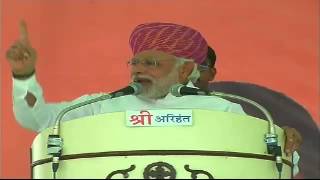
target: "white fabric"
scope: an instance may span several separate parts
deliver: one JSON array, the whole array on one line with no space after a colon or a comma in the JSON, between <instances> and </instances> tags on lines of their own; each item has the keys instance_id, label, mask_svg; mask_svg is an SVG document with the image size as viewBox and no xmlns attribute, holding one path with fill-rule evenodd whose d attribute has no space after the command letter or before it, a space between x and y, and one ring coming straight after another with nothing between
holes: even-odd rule
<instances>
[{"instance_id":1,"label":"white fabric","mask_svg":"<svg viewBox=\"0 0 320 180\"><path fill-rule=\"evenodd\" d=\"M293 161L292 159L294 165L293 170L293 176L296 176L299 172L299 168L298 164L300 159L300 157L297 151L294 151L293 154L293 159L292 157Z\"/></svg>"}]
</instances>

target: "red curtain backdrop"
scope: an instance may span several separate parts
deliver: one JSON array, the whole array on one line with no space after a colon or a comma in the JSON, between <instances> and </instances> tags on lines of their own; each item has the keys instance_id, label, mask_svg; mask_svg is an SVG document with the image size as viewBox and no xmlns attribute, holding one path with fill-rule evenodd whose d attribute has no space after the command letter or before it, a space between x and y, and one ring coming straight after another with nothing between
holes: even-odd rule
<instances>
[{"instance_id":1,"label":"red curtain backdrop","mask_svg":"<svg viewBox=\"0 0 320 180\"><path fill-rule=\"evenodd\" d=\"M217 64L218 74L216 79L255 83L284 93L305 107L311 114L319 126L319 113L319 20L319 0L313 0L205 0L94 0L57 0L53 1L33 0L2 0L1 13L1 149L1 178L30 178L29 159L29 148L36 134L19 126L14 118L12 108L12 85L10 68L5 59L5 52L8 48L19 36L19 20L24 18L27 23L31 42L38 52L37 77L43 87L47 100L57 102L64 100L70 100L87 93L108 92L125 86L129 81L129 75L126 63L131 55L128 42L129 36L133 28L140 23L159 21L183 24L193 27L201 32L208 42L215 50L218 57Z\"/></svg>"}]
</instances>

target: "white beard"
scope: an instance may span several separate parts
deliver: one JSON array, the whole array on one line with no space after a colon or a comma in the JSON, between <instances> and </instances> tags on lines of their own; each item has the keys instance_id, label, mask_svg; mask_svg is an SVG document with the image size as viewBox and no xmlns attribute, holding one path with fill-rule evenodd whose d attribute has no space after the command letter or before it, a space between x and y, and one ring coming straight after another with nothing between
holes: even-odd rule
<instances>
[{"instance_id":1,"label":"white beard","mask_svg":"<svg viewBox=\"0 0 320 180\"><path fill-rule=\"evenodd\" d=\"M133 82L136 78L142 78L147 79L151 81L151 86L149 87L143 87L142 92L137 96L145 99L159 99L164 97L169 93L171 86L179 82L178 81L179 76L178 71L174 68L166 77L155 79L149 76L145 75L134 75L132 78Z\"/></svg>"}]
</instances>

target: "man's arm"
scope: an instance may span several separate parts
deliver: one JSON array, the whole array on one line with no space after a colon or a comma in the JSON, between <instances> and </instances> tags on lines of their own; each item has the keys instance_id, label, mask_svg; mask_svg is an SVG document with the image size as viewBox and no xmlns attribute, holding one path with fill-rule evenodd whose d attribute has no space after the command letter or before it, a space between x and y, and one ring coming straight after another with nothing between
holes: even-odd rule
<instances>
[{"instance_id":1,"label":"man's arm","mask_svg":"<svg viewBox=\"0 0 320 180\"><path fill-rule=\"evenodd\" d=\"M31 77L23 80L13 78L13 107L15 116L20 125L31 130L39 132L44 129L48 127L53 125L56 117L58 113L68 105L67 103L62 104L50 105L46 103L43 97L42 89L36 80L36 76L32 75Z\"/></svg>"},{"instance_id":2,"label":"man's arm","mask_svg":"<svg viewBox=\"0 0 320 180\"><path fill-rule=\"evenodd\" d=\"M20 38L7 50L6 56L10 65L13 76L13 97L14 111L17 121L24 127L39 132L46 128L54 125L57 116L64 108L93 97L88 96L84 96L73 101L53 104L46 103L43 97L42 89L36 79L35 72L35 67L37 58L36 51L32 47L28 37L27 27L25 21L20 21ZM92 114L99 109L99 106L96 107L92 106L78 109L75 111L67 114L63 120L73 119Z\"/></svg>"},{"instance_id":3,"label":"man's arm","mask_svg":"<svg viewBox=\"0 0 320 180\"><path fill-rule=\"evenodd\" d=\"M35 74L28 79L20 80L13 78L13 95L14 111L16 119L20 125L31 130L39 132L45 129L54 125L56 120L57 115L64 109L74 104L82 102L86 100L94 98L94 96L83 96L75 100L69 102L55 103L48 103L44 100L42 89L40 85L37 81ZM69 120L79 118L84 116L93 115L95 111L99 110L99 104L93 104L72 111L66 114L62 120Z\"/></svg>"}]
</instances>

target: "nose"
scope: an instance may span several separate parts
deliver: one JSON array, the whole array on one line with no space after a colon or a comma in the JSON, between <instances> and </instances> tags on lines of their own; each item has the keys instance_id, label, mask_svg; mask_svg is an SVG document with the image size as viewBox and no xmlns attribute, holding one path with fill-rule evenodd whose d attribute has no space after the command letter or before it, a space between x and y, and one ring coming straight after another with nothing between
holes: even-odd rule
<instances>
[{"instance_id":1,"label":"nose","mask_svg":"<svg viewBox=\"0 0 320 180\"><path fill-rule=\"evenodd\" d=\"M138 63L134 65L131 65L131 73L132 75L143 74L147 71L147 69L143 64L139 63Z\"/></svg>"}]
</instances>

